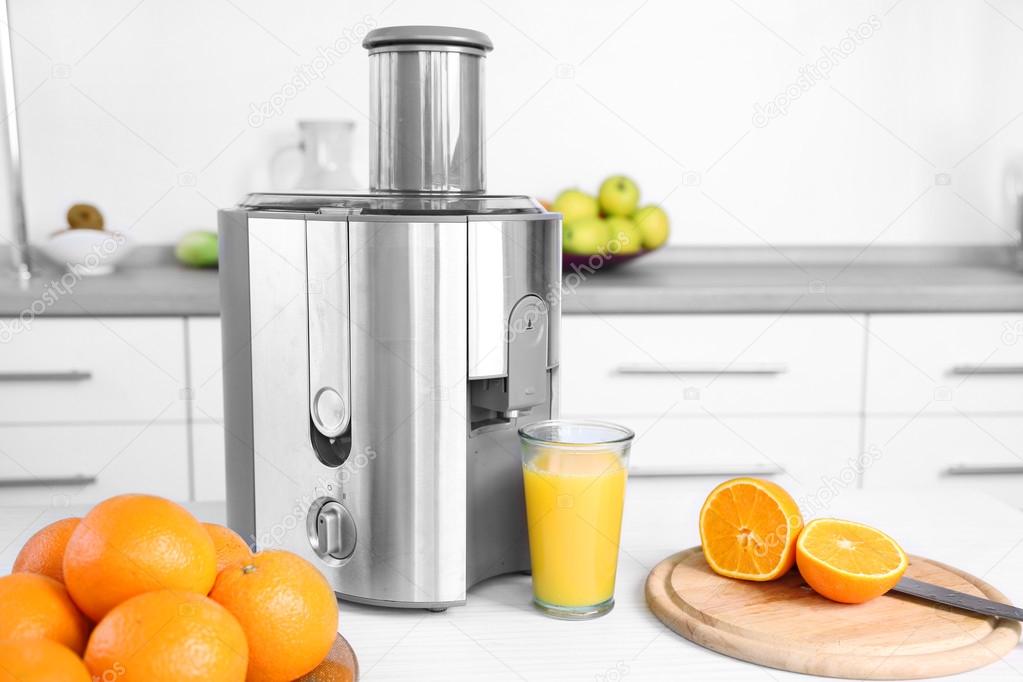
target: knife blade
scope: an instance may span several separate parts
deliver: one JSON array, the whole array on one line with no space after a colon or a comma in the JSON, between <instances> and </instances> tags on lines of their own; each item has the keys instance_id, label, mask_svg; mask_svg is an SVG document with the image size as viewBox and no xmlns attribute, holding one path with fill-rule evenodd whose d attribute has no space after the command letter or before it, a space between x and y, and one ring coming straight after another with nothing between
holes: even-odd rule
<instances>
[{"instance_id":1,"label":"knife blade","mask_svg":"<svg viewBox=\"0 0 1023 682\"><path fill-rule=\"evenodd\" d=\"M984 615L1023 621L1023 609L975 596L908 577L902 577L893 589L893 591Z\"/></svg>"}]
</instances>

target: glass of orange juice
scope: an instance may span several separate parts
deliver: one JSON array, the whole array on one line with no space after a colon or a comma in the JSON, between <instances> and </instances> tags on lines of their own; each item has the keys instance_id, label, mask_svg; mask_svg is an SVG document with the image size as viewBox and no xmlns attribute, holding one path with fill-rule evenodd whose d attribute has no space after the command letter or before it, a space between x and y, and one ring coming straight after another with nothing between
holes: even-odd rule
<instances>
[{"instance_id":1,"label":"glass of orange juice","mask_svg":"<svg viewBox=\"0 0 1023 682\"><path fill-rule=\"evenodd\" d=\"M549 420L530 424L519 430L522 453L525 497L532 570L534 605L545 614L563 619L588 619L603 615L612 610L629 452L634 433L625 427L598 421Z\"/></svg>"}]
</instances>

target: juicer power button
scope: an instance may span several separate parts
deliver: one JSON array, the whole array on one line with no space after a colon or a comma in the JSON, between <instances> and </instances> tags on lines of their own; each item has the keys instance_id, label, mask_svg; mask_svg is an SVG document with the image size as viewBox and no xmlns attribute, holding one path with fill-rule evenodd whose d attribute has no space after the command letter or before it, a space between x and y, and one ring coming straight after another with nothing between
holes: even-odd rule
<instances>
[{"instance_id":1,"label":"juicer power button","mask_svg":"<svg viewBox=\"0 0 1023 682\"><path fill-rule=\"evenodd\" d=\"M329 437L335 437L342 433L346 425L347 408L343 396L336 390L330 387L323 387L315 395L312 414L317 430Z\"/></svg>"}]
</instances>

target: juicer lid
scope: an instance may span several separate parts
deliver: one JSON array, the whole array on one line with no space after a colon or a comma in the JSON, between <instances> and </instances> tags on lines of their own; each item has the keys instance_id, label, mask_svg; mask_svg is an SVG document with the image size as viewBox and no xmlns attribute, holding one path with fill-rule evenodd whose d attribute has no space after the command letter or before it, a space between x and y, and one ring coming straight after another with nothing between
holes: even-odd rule
<instances>
[{"instance_id":1,"label":"juicer lid","mask_svg":"<svg viewBox=\"0 0 1023 682\"><path fill-rule=\"evenodd\" d=\"M448 194L424 193L358 193L342 194L326 192L296 192L287 193L254 193L247 196L238 204L238 208L257 211L279 211L322 214L414 216L449 215L516 215L545 213L543 207L530 197L518 195Z\"/></svg>"},{"instance_id":2,"label":"juicer lid","mask_svg":"<svg viewBox=\"0 0 1023 682\"><path fill-rule=\"evenodd\" d=\"M493 50L493 44L487 35L479 31L457 27L435 26L393 26L377 28L369 32L364 39L362 46L370 50L395 46L418 45L440 45L473 48L486 52Z\"/></svg>"}]
</instances>

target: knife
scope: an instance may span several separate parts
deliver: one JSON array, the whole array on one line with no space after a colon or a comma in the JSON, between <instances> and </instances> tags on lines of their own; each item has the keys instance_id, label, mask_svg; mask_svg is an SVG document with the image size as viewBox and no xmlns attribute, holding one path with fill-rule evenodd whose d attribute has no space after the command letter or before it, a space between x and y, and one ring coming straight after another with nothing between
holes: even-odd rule
<instances>
[{"instance_id":1,"label":"knife","mask_svg":"<svg viewBox=\"0 0 1023 682\"><path fill-rule=\"evenodd\" d=\"M979 597L918 580L907 577L902 577L892 590L901 593L984 615L1023 621L1023 609Z\"/></svg>"}]
</instances>

